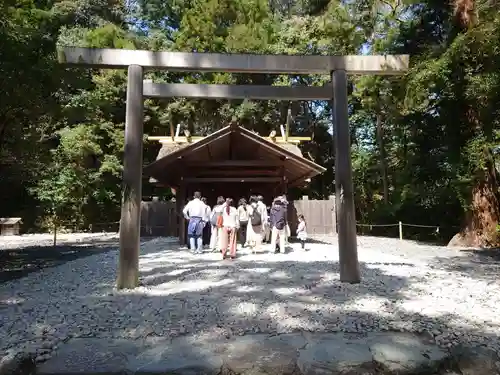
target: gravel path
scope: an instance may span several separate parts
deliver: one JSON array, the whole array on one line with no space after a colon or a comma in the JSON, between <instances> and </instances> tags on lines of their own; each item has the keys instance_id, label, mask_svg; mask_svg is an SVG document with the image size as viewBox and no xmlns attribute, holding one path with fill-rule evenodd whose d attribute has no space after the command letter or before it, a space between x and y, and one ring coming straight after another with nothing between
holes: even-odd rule
<instances>
[{"instance_id":1,"label":"gravel path","mask_svg":"<svg viewBox=\"0 0 500 375\"><path fill-rule=\"evenodd\" d=\"M61 342L71 337L124 337L138 339L149 336L177 336L185 334L233 336L252 332L279 333L298 331L361 332L392 330L426 332L434 337L439 346L449 347L460 343L487 344L499 352L500 315L495 311L500 302L499 264L480 256L461 254L454 250L383 238L359 237L359 250L363 279L359 285L341 284L338 280L338 258L336 244L311 243L307 252L296 249L286 254L248 254L242 251L236 261L221 261L219 254L207 253L197 256L179 248L171 239L154 239L143 242L140 262L142 286L133 291L119 292L114 289L118 250L108 251L29 274L25 277L0 284L0 351L18 349L37 353L39 360L47 359Z\"/></svg>"},{"instance_id":2,"label":"gravel path","mask_svg":"<svg viewBox=\"0 0 500 375\"><path fill-rule=\"evenodd\" d=\"M44 268L57 266L76 259L112 250L118 246L118 233L78 233L76 234L63 234L58 240L56 246L53 246L53 239L51 234L41 234L17 236L4 236L0 237L0 283L23 277L32 272L36 272Z\"/></svg>"}]
</instances>

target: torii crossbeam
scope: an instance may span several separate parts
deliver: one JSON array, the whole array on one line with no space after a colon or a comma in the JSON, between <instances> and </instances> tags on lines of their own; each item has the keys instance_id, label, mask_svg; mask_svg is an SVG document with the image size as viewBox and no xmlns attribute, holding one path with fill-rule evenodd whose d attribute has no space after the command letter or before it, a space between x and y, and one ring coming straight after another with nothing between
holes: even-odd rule
<instances>
[{"instance_id":1,"label":"torii crossbeam","mask_svg":"<svg viewBox=\"0 0 500 375\"><path fill-rule=\"evenodd\" d=\"M140 235L140 208L142 192L143 104L144 97L164 97L181 96L203 98L237 98L287 100L333 100L333 109L335 129L336 169L335 185L336 189L340 275L340 281L354 283L361 281L357 252L355 209L354 205L348 112L347 74L366 75L401 75L409 69L409 55L381 56L307 56L160 52L138 50L94 49L66 47L58 51L59 62L68 66L79 66L94 68L128 69L123 182L123 199L120 226L120 255L117 284L118 289L138 287ZM143 83L144 69L154 70L247 73L290 74L331 74L332 86L320 87L297 87L209 85L183 86L179 84L163 84Z\"/></svg>"}]
</instances>

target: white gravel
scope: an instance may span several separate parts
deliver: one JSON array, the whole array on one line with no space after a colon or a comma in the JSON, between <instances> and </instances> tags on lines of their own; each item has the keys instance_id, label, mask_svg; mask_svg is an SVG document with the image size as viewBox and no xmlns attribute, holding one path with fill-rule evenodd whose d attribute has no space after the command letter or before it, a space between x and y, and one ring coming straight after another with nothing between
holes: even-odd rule
<instances>
[{"instance_id":1,"label":"white gravel","mask_svg":"<svg viewBox=\"0 0 500 375\"><path fill-rule=\"evenodd\" d=\"M175 336L184 334L241 335L252 332L331 331L359 332L389 330L428 332L439 345L449 347L459 343L485 344L499 351L500 315L496 310L500 304L500 286L497 266L443 247L425 246L398 240L359 236L359 257L361 262L363 281L355 286L338 282L338 253L336 244L310 244L306 253L297 248L286 254L249 254L242 250L237 261L222 261L219 254L209 253L194 255L179 248L171 239L156 239L143 242L140 263L142 286L132 291L116 291L114 287L118 254L117 250L78 259L56 267L44 269L20 279L0 284L0 353L15 349L36 352L39 360L47 359L62 341L72 337L123 337L140 338L153 335Z\"/></svg>"}]
</instances>

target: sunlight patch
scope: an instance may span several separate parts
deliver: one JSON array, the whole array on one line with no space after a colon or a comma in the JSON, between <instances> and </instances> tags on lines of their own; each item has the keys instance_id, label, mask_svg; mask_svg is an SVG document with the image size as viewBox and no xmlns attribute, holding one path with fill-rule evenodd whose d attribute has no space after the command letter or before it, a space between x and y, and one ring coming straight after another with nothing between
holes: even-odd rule
<instances>
[{"instance_id":1,"label":"sunlight patch","mask_svg":"<svg viewBox=\"0 0 500 375\"><path fill-rule=\"evenodd\" d=\"M231 308L230 310L233 314L243 316L255 316L258 312L259 307L257 304L250 302L241 302Z\"/></svg>"},{"instance_id":2,"label":"sunlight patch","mask_svg":"<svg viewBox=\"0 0 500 375\"><path fill-rule=\"evenodd\" d=\"M4 300L0 301L0 306L3 305L19 305L25 302L25 300L24 298L16 297L12 297Z\"/></svg>"},{"instance_id":3,"label":"sunlight patch","mask_svg":"<svg viewBox=\"0 0 500 375\"><path fill-rule=\"evenodd\" d=\"M290 276L287 272L281 271L275 271L268 276L275 279L288 279L292 278Z\"/></svg>"},{"instance_id":4,"label":"sunlight patch","mask_svg":"<svg viewBox=\"0 0 500 375\"><path fill-rule=\"evenodd\" d=\"M387 309L386 303L389 302L387 298L372 296L368 297L358 298L351 302L345 305L351 310L363 312L372 314L383 315L391 315Z\"/></svg>"},{"instance_id":5,"label":"sunlight patch","mask_svg":"<svg viewBox=\"0 0 500 375\"><path fill-rule=\"evenodd\" d=\"M235 291L239 293L244 293L259 292L263 290L265 288L261 287L254 286L250 286L242 285L244 286L240 286L236 287Z\"/></svg>"},{"instance_id":6,"label":"sunlight patch","mask_svg":"<svg viewBox=\"0 0 500 375\"><path fill-rule=\"evenodd\" d=\"M189 292L198 292L203 291L210 288L219 287L234 284L234 280L230 279L226 279L216 282L212 281L200 280L185 282L175 282L161 284L157 286L150 288L145 288L144 293L148 295L158 296L179 294Z\"/></svg>"},{"instance_id":7,"label":"sunlight patch","mask_svg":"<svg viewBox=\"0 0 500 375\"><path fill-rule=\"evenodd\" d=\"M253 268L246 270L251 273L259 273L261 274L270 272L273 269L269 268Z\"/></svg>"},{"instance_id":8,"label":"sunlight patch","mask_svg":"<svg viewBox=\"0 0 500 375\"><path fill-rule=\"evenodd\" d=\"M303 288L288 288L284 287L286 288L275 288L274 287L273 292L279 295L286 296L290 296L304 294L308 293L309 291Z\"/></svg>"},{"instance_id":9,"label":"sunlight patch","mask_svg":"<svg viewBox=\"0 0 500 375\"><path fill-rule=\"evenodd\" d=\"M313 320L309 318L304 316L300 318L296 317L286 316L281 318L277 322L278 332L281 330L286 332L291 329L298 329L308 331L315 331L325 329L322 323L316 320Z\"/></svg>"},{"instance_id":10,"label":"sunlight patch","mask_svg":"<svg viewBox=\"0 0 500 375\"><path fill-rule=\"evenodd\" d=\"M169 272L165 274L171 276L180 275L187 272L191 270L190 268L183 268L185 269L180 269L174 270L170 272Z\"/></svg>"}]
</instances>

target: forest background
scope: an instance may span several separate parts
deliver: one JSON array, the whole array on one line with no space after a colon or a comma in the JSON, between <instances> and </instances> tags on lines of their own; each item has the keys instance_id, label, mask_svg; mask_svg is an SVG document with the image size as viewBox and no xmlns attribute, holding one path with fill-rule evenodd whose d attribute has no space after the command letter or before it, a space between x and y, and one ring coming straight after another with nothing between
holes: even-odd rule
<instances>
[{"instance_id":1,"label":"forest background","mask_svg":"<svg viewBox=\"0 0 500 375\"><path fill-rule=\"evenodd\" d=\"M40 231L57 224L83 230L93 223L119 221L125 106L126 71L67 69L56 64L56 46L68 46L233 53L238 52L278 54L411 54L411 70L404 77L350 77L349 104L357 222L378 224L402 222L440 226L440 231L421 228L410 233L414 238L448 240L458 232L463 244L491 246L499 243L500 199L498 176L500 129L500 3L489 0L447 2L440 0L409 1L405 0L127 0L4 0L0 6L0 209L1 217L22 216L25 231ZM207 135L236 119L241 125L265 135L285 122L289 102L234 100L179 100L145 101L145 135L169 135L170 123L181 123L195 135ZM314 179L307 190L295 193L321 199L334 192L334 162L331 102L291 103L294 120L290 135L314 137L312 141L301 146L305 156L328 168L326 173ZM217 74L153 72L148 77L160 82L321 85L328 81L328 76ZM159 144L145 142L145 164L155 159ZM168 195L169 191L158 191L144 179L143 196ZM396 234L390 231L373 234Z\"/></svg>"}]
</instances>

